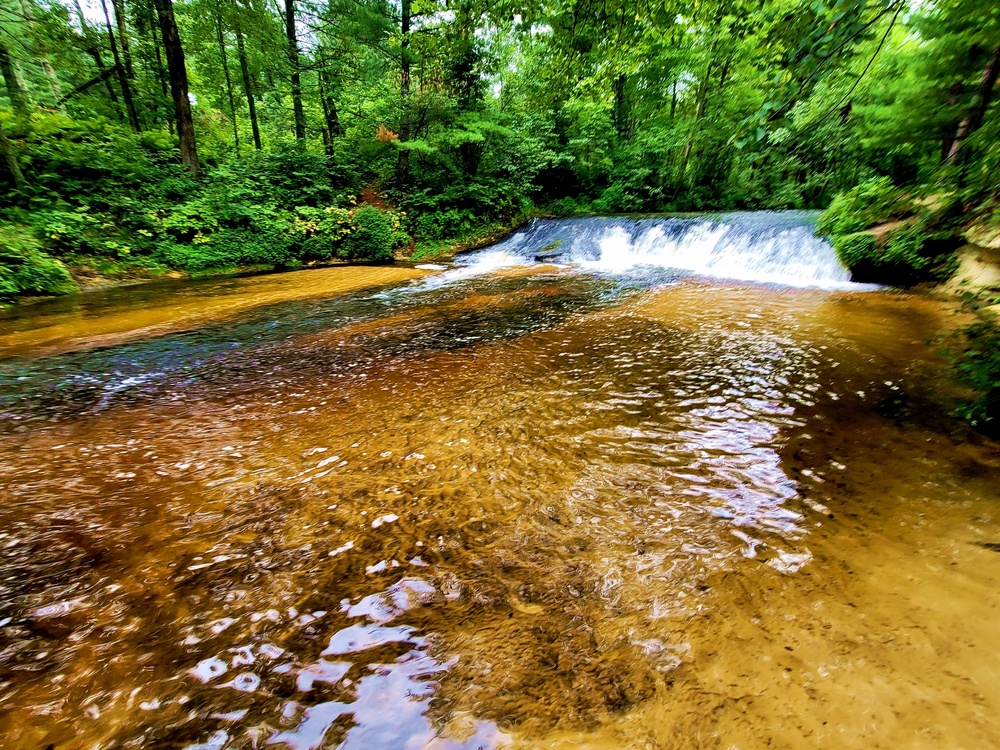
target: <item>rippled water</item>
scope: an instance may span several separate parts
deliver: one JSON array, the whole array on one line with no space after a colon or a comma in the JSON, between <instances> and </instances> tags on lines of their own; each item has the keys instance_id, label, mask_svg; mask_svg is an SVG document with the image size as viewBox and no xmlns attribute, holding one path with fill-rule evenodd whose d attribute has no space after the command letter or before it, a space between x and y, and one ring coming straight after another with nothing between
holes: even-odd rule
<instances>
[{"instance_id":1,"label":"rippled water","mask_svg":"<svg viewBox=\"0 0 1000 750\"><path fill-rule=\"evenodd\" d=\"M698 280L659 272L640 277L531 268L392 284L360 272L356 292L271 296L284 277L234 281L211 296L252 295L237 307L210 308L180 331L138 335L41 337L33 354L30 325L0 365L0 662L0 737L5 747L293 748L711 747L733 704L707 697L759 681L758 717L733 726L764 728L740 747L764 746L780 723L763 711L769 697L793 706L756 671L789 655L811 626L778 636L792 622L822 622L838 606L831 631L867 643L889 622L920 620L902 598L890 607L856 589L855 567L874 577L882 560L916 543L939 568L939 539L974 569L970 581L937 578L971 613L997 607L998 554L991 552L998 502L996 445L967 435L949 417L951 382L927 341L948 313L939 302L884 292L791 289ZM868 656L870 665L823 700L843 702L861 684L921 684L928 693L944 689L932 672L907 675ZM998 667L995 654L971 653L948 667L966 681ZM917 519L933 511L940 528L886 532L884 518ZM904 561L878 590L898 597L919 569ZM848 667L815 644L812 680ZM833 730L819 746L862 746L872 732ZM998 700L995 687L982 684L969 710L987 715ZM809 746L827 730L818 721L784 746ZM959 637L937 615L923 622L945 644ZM102 315L128 307L129 291L108 296ZM999 736L985 718L977 726L976 740ZM978 650L981 633L972 627L962 633ZM805 702L799 711L820 716L827 708ZM879 551L857 546L874 536L884 540ZM175 295L156 297L166 311Z\"/></svg>"}]
</instances>

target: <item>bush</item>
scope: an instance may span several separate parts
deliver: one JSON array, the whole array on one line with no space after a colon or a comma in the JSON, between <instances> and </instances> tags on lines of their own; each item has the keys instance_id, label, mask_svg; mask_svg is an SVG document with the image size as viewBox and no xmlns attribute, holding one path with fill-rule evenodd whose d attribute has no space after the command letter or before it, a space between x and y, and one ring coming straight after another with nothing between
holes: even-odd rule
<instances>
[{"instance_id":1,"label":"bush","mask_svg":"<svg viewBox=\"0 0 1000 750\"><path fill-rule=\"evenodd\" d=\"M1000 327L995 319L981 317L978 322L962 329L957 334L960 339L949 353L959 372L981 395L976 400L959 406L959 414L978 428L991 435L1000 435Z\"/></svg>"},{"instance_id":2,"label":"bush","mask_svg":"<svg viewBox=\"0 0 1000 750\"><path fill-rule=\"evenodd\" d=\"M13 226L0 226L0 298L6 299L25 294L62 294L75 291L76 287L66 267L58 260L44 253L28 230Z\"/></svg>"},{"instance_id":3,"label":"bush","mask_svg":"<svg viewBox=\"0 0 1000 750\"><path fill-rule=\"evenodd\" d=\"M623 186L619 184L613 184L603 191L598 199L593 201L592 208L595 212L604 214L611 213L637 213L642 211L644 207L641 199L631 193Z\"/></svg>"},{"instance_id":4,"label":"bush","mask_svg":"<svg viewBox=\"0 0 1000 750\"><path fill-rule=\"evenodd\" d=\"M835 238L833 244L838 257L843 264L855 275L858 268L862 268L867 264L873 264L877 262L878 252L876 238L872 234L865 232L859 232L851 234L842 235Z\"/></svg>"},{"instance_id":5,"label":"bush","mask_svg":"<svg viewBox=\"0 0 1000 750\"><path fill-rule=\"evenodd\" d=\"M944 280L954 271L954 251L956 244L954 238L946 234L940 236L927 232L921 223L900 228L885 235L880 239L868 232L860 232L836 237L833 244L839 259L850 270L854 281L881 283L898 286L907 286L929 280Z\"/></svg>"},{"instance_id":6,"label":"bush","mask_svg":"<svg viewBox=\"0 0 1000 750\"><path fill-rule=\"evenodd\" d=\"M590 206L585 200L579 201L571 197L565 197L549 204L546 208L546 212L559 216L573 216L588 213Z\"/></svg>"},{"instance_id":7,"label":"bush","mask_svg":"<svg viewBox=\"0 0 1000 750\"><path fill-rule=\"evenodd\" d=\"M447 210L423 213L419 214L414 222L416 235L421 239L428 240L437 240L463 237L476 226L476 220L472 211L453 208Z\"/></svg>"},{"instance_id":8,"label":"bush","mask_svg":"<svg viewBox=\"0 0 1000 750\"><path fill-rule=\"evenodd\" d=\"M896 265L908 269L915 273L921 272L931 264L931 259L924 254L929 238L920 228L915 227L896 230L890 234L882 258L882 263Z\"/></svg>"},{"instance_id":9,"label":"bush","mask_svg":"<svg viewBox=\"0 0 1000 750\"><path fill-rule=\"evenodd\" d=\"M817 223L817 230L820 235L833 238L858 232L882 222L903 216L911 211L911 205L900 190L893 186L888 178L883 177L869 180L860 184L848 192L837 195L820 217Z\"/></svg>"},{"instance_id":10,"label":"bush","mask_svg":"<svg viewBox=\"0 0 1000 750\"><path fill-rule=\"evenodd\" d=\"M339 251L339 257L350 260L388 261L392 259L393 250L407 242L409 238L400 231L400 219L389 211L383 211L365 203L357 209L351 218L352 232L344 238Z\"/></svg>"},{"instance_id":11,"label":"bush","mask_svg":"<svg viewBox=\"0 0 1000 750\"><path fill-rule=\"evenodd\" d=\"M246 228L222 229L198 242L183 244L174 242L163 243L159 252L164 262L171 267L195 272L208 270L260 265L281 266L292 264L296 259L291 240L276 227L264 228Z\"/></svg>"}]
</instances>

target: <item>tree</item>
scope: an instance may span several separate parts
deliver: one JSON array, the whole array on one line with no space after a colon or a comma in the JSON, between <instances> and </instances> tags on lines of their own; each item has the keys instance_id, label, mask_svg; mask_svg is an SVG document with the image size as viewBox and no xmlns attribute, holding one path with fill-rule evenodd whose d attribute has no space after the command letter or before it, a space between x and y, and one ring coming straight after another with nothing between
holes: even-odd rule
<instances>
[{"instance_id":1,"label":"tree","mask_svg":"<svg viewBox=\"0 0 1000 750\"><path fill-rule=\"evenodd\" d=\"M9 51L2 37L2 31L0 31L0 71L5 83L8 97L15 112L20 117L26 117L28 109L27 97L21 85Z\"/></svg>"},{"instance_id":2,"label":"tree","mask_svg":"<svg viewBox=\"0 0 1000 750\"><path fill-rule=\"evenodd\" d=\"M237 47L244 92L247 101L255 150L260 151L262 147L253 87L249 71L248 59L240 22L237 20L235 26L235 32L237 43Z\"/></svg>"},{"instance_id":3,"label":"tree","mask_svg":"<svg viewBox=\"0 0 1000 750\"><path fill-rule=\"evenodd\" d=\"M26 181L20 168L16 152L6 135L4 130L2 121L0 121L0 149L3 153L4 159L15 186L19 190L25 187Z\"/></svg>"},{"instance_id":4,"label":"tree","mask_svg":"<svg viewBox=\"0 0 1000 750\"><path fill-rule=\"evenodd\" d=\"M193 119L190 105L188 80L183 49L173 11L172 0L154 0L159 22L166 59L170 88L175 110L175 119L180 146L181 160L193 176L197 176L200 168L197 151Z\"/></svg>"},{"instance_id":5,"label":"tree","mask_svg":"<svg viewBox=\"0 0 1000 750\"><path fill-rule=\"evenodd\" d=\"M291 89L293 104L295 136L300 145L304 142L306 135L305 117L302 98L301 77L301 62L296 29L295 0L285 0L284 6L285 12L285 26L287 45L287 53L290 70Z\"/></svg>"},{"instance_id":6,"label":"tree","mask_svg":"<svg viewBox=\"0 0 1000 750\"><path fill-rule=\"evenodd\" d=\"M111 22L106 0L100 0L105 19L107 32L116 72L131 125L135 132L141 132L141 126L133 99L132 90L126 70L122 63Z\"/></svg>"}]
</instances>

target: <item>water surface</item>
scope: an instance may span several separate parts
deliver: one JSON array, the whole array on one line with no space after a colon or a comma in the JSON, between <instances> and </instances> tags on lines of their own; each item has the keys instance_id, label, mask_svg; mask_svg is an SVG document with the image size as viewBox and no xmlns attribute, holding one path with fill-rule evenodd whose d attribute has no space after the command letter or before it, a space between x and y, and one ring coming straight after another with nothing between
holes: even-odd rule
<instances>
[{"instance_id":1,"label":"water surface","mask_svg":"<svg viewBox=\"0 0 1000 750\"><path fill-rule=\"evenodd\" d=\"M92 302L111 321L139 308L186 311L188 325L153 331L75 322L79 311L38 308L6 320L22 332L0 363L0 740L5 748L289 748L698 747L968 747L1000 741L1000 659L994 646L1000 587L998 446L967 432L949 416L958 391L929 341L952 317L947 305L923 297L851 287L845 278L805 289L709 278L648 261L605 268L539 266L522 251L516 263L486 260L489 249L451 270L410 281L385 277L386 269L343 269L226 282L228 288L120 291ZM60 335L30 337L40 314Z\"/></svg>"}]
</instances>

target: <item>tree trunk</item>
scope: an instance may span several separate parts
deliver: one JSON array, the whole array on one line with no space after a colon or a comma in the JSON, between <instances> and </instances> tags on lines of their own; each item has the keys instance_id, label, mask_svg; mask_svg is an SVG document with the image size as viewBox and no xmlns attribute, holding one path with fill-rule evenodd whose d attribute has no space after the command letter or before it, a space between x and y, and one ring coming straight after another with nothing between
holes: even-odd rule
<instances>
[{"instance_id":1,"label":"tree trunk","mask_svg":"<svg viewBox=\"0 0 1000 750\"><path fill-rule=\"evenodd\" d=\"M216 19L217 23L217 37L219 45L222 65L224 72L233 130L235 146L238 156L240 152L240 145L233 90L228 64L228 60L223 32L222 20L221 15L217 15Z\"/></svg>"},{"instance_id":2,"label":"tree trunk","mask_svg":"<svg viewBox=\"0 0 1000 750\"><path fill-rule=\"evenodd\" d=\"M400 90L401 116L399 131L399 139L401 143L406 143L410 137L408 103L411 84L409 50L410 40L411 0L401 0L401 54L400 63L401 67ZM409 151L405 149L400 149L397 157L396 174L397 183L401 186L408 182L409 174Z\"/></svg>"},{"instance_id":3,"label":"tree trunk","mask_svg":"<svg viewBox=\"0 0 1000 750\"><path fill-rule=\"evenodd\" d=\"M628 109L628 105L626 87L626 78L624 74L619 74L614 80L612 85L614 97L614 103L613 114L614 124L619 137L624 139L629 137L631 129L630 116Z\"/></svg>"},{"instance_id":4,"label":"tree trunk","mask_svg":"<svg viewBox=\"0 0 1000 750\"><path fill-rule=\"evenodd\" d=\"M235 29L239 59L244 90L247 100L255 149L259 152L262 148L253 89L249 71L248 61L240 23L237 21Z\"/></svg>"},{"instance_id":5,"label":"tree trunk","mask_svg":"<svg viewBox=\"0 0 1000 750\"><path fill-rule=\"evenodd\" d=\"M183 50L173 11L172 0L154 0L158 16L165 53L171 93L173 99L182 163L187 166L193 176L198 176L199 166L193 120L189 98L188 83Z\"/></svg>"},{"instance_id":6,"label":"tree trunk","mask_svg":"<svg viewBox=\"0 0 1000 750\"><path fill-rule=\"evenodd\" d=\"M157 76L160 86L162 99L166 101L169 97L167 80L162 58L161 49L162 41L157 33L158 22L155 16L155 9L151 8L150 23L150 30L153 46L156 52L156 58ZM166 121L170 135L173 136L175 132L175 124L173 118L167 115Z\"/></svg>"},{"instance_id":7,"label":"tree trunk","mask_svg":"<svg viewBox=\"0 0 1000 750\"><path fill-rule=\"evenodd\" d=\"M324 115L325 126L323 130L325 153L332 158L335 154L335 146L334 139L343 135L343 129L340 123L335 100L331 94L329 82L324 72L320 70L318 75L319 79L319 92Z\"/></svg>"},{"instance_id":8,"label":"tree trunk","mask_svg":"<svg viewBox=\"0 0 1000 750\"><path fill-rule=\"evenodd\" d=\"M126 25L125 8L124 0L112 0L116 25L118 32L118 38L120 42L127 77L131 80L135 80L135 75L131 55L129 38Z\"/></svg>"},{"instance_id":9,"label":"tree trunk","mask_svg":"<svg viewBox=\"0 0 1000 750\"><path fill-rule=\"evenodd\" d=\"M998 45L980 78L980 82L970 110L960 124L948 153L947 163L952 164L959 161L964 143L982 124L987 110L991 102L993 92L1000 70L1000 47Z\"/></svg>"},{"instance_id":10,"label":"tree trunk","mask_svg":"<svg viewBox=\"0 0 1000 750\"><path fill-rule=\"evenodd\" d=\"M9 171L11 175L16 188L21 189L26 186L26 182L18 162L17 156L3 129L2 121L0 124L0 151L2 151Z\"/></svg>"},{"instance_id":11,"label":"tree trunk","mask_svg":"<svg viewBox=\"0 0 1000 750\"><path fill-rule=\"evenodd\" d=\"M18 117L26 117L28 113L27 99L18 79L13 63L8 50L0 39L0 71L4 79L12 107Z\"/></svg>"},{"instance_id":12,"label":"tree trunk","mask_svg":"<svg viewBox=\"0 0 1000 750\"><path fill-rule=\"evenodd\" d=\"M105 18L109 43L127 112L131 125L136 133L141 132L141 126L135 106L130 85L126 71L122 63L111 22L106 0L100 0Z\"/></svg>"},{"instance_id":13,"label":"tree trunk","mask_svg":"<svg viewBox=\"0 0 1000 750\"><path fill-rule=\"evenodd\" d=\"M290 68L295 130L295 136L300 145L304 144L306 133L301 87L299 50L297 40L295 21L295 0L285 0L285 25L287 44L287 52Z\"/></svg>"},{"instance_id":14,"label":"tree trunk","mask_svg":"<svg viewBox=\"0 0 1000 750\"><path fill-rule=\"evenodd\" d=\"M60 99L58 103L60 106L73 97L84 92L96 84L104 81L116 73L113 68L107 68L96 76L76 87Z\"/></svg>"}]
</instances>

